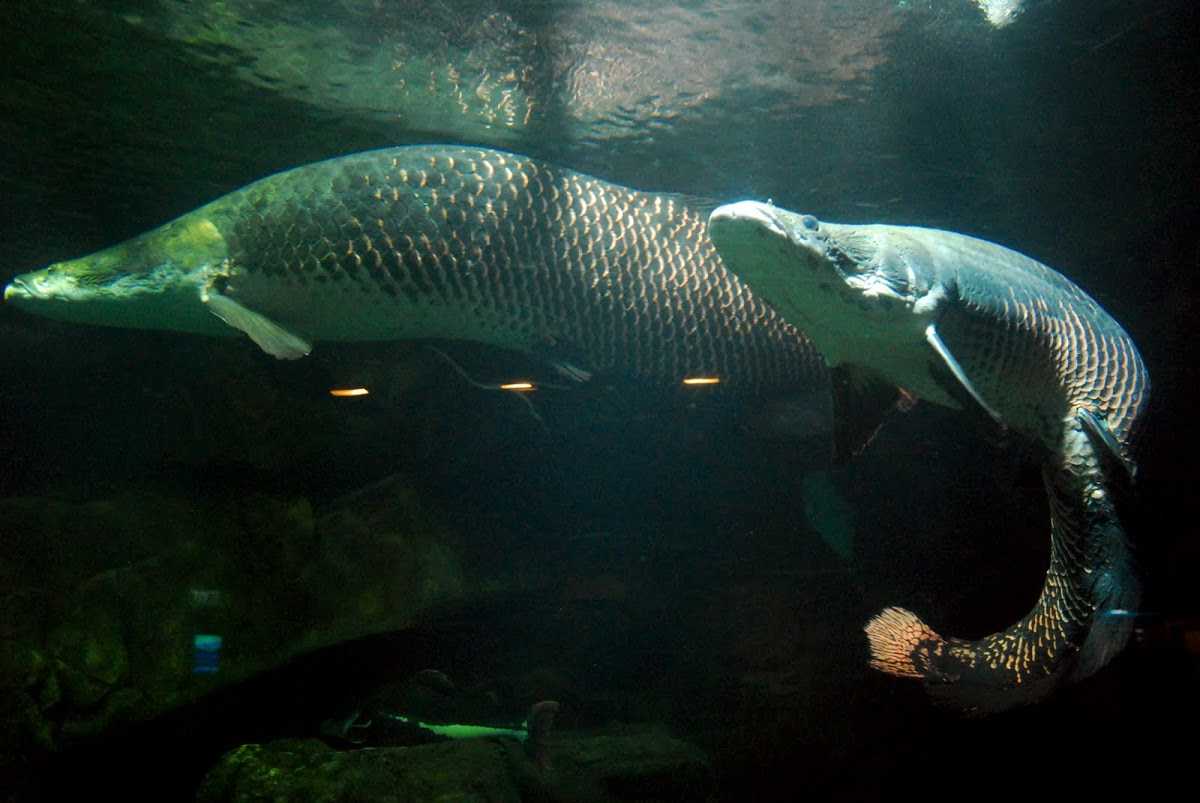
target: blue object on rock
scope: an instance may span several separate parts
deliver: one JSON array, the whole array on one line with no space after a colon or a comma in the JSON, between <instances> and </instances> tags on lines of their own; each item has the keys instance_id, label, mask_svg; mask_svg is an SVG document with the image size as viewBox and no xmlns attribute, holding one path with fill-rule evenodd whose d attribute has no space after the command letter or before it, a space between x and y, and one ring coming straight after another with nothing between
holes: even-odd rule
<instances>
[{"instance_id":1,"label":"blue object on rock","mask_svg":"<svg viewBox=\"0 0 1200 803\"><path fill-rule=\"evenodd\" d=\"M219 671L222 637L218 635L206 634L195 634L193 640L193 674L214 674Z\"/></svg>"}]
</instances>

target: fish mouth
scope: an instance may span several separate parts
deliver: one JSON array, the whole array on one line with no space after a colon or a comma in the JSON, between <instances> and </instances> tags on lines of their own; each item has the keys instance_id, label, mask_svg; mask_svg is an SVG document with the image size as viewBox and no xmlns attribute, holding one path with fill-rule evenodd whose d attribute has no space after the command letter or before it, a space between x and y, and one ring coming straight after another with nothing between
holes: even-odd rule
<instances>
[{"instance_id":1,"label":"fish mouth","mask_svg":"<svg viewBox=\"0 0 1200 803\"><path fill-rule=\"evenodd\" d=\"M38 302L74 301L78 283L71 277L60 274L55 275L44 270L19 275L13 278L4 289L4 301L9 302Z\"/></svg>"},{"instance_id":2,"label":"fish mouth","mask_svg":"<svg viewBox=\"0 0 1200 803\"><path fill-rule=\"evenodd\" d=\"M756 242L760 244L774 243L809 263L816 263L828 259L828 245L823 232L819 231L819 224L812 216L798 214L771 204L752 201L741 201L717 207L711 214L709 220L709 235L719 251L736 243L746 246Z\"/></svg>"},{"instance_id":3,"label":"fish mouth","mask_svg":"<svg viewBox=\"0 0 1200 803\"><path fill-rule=\"evenodd\" d=\"M800 275L812 277L829 262L827 245L813 218L796 214L768 203L742 201L718 207L710 214L708 235L730 270L752 284L775 284L785 275L792 276L786 280L792 284ZM808 269L799 273L785 269L789 267L802 267Z\"/></svg>"},{"instance_id":4,"label":"fish mouth","mask_svg":"<svg viewBox=\"0 0 1200 803\"><path fill-rule=\"evenodd\" d=\"M14 278L5 288L4 293L4 300L7 302L14 299L25 299L38 297L35 289L20 277Z\"/></svg>"},{"instance_id":5,"label":"fish mouth","mask_svg":"<svg viewBox=\"0 0 1200 803\"><path fill-rule=\"evenodd\" d=\"M742 201L720 206L711 213L709 221L710 229L715 227L719 229L727 224L752 224L758 226L772 234L784 238L788 237L788 232L770 205L752 201Z\"/></svg>"}]
</instances>

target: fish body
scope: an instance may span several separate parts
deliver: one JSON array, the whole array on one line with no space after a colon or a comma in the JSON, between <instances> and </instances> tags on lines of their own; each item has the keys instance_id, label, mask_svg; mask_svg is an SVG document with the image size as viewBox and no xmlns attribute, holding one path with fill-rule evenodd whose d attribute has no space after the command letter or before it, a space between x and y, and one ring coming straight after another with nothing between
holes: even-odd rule
<instances>
[{"instance_id":1,"label":"fish body","mask_svg":"<svg viewBox=\"0 0 1200 803\"><path fill-rule=\"evenodd\" d=\"M456 740L500 737L511 738L524 742L529 738L529 731L527 726L511 728L473 724L449 723L432 723L397 714L390 714L389 718L402 724L418 728L429 732L439 737Z\"/></svg>"},{"instance_id":2,"label":"fish body","mask_svg":"<svg viewBox=\"0 0 1200 803\"><path fill-rule=\"evenodd\" d=\"M1030 614L1004 631L973 642L941 637L911 612L891 607L867 625L875 667L892 674L920 678L938 699L971 713L994 711L1040 699L1065 682L1087 676L1106 664L1125 645L1131 629L1127 618L1107 615L1110 610L1137 610L1141 589L1115 499L1134 476L1133 441L1149 398L1149 375L1130 337L1094 300L1057 272L1008 248L953 232L901 226L833 224L753 201L719 207L710 218L710 233L727 266L810 337L837 373L842 370L899 387L937 404L971 408L1039 444L1051 513L1051 560L1041 595Z\"/></svg>"},{"instance_id":3,"label":"fish body","mask_svg":"<svg viewBox=\"0 0 1200 803\"><path fill-rule=\"evenodd\" d=\"M340 742L354 745L399 743L406 744L449 739L456 740L499 738L513 739L523 744L531 758L541 767L547 766L548 740L561 705L557 701L543 700L532 705L524 722L515 728L468 723L435 723L376 707L365 717L362 709L354 709L347 716L322 722L322 731L325 736Z\"/></svg>"},{"instance_id":4,"label":"fish body","mask_svg":"<svg viewBox=\"0 0 1200 803\"><path fill-rule=\"evenodd\" d=\"M677 383L691 376L718 376L725 388L829 390L825 367L809 341L726 271L708 239L704 216L670 195L640 192L514 154L477 148L411 146L360 153L288 170L248 185L144 235L95 254L19 276L5 289L5 299L38 314L83 323L184 331L212 335L244 333L276 358L302 358L316 342L437 338L468 340L513 349L578 367Z\"/></svg>"}]
</instances>

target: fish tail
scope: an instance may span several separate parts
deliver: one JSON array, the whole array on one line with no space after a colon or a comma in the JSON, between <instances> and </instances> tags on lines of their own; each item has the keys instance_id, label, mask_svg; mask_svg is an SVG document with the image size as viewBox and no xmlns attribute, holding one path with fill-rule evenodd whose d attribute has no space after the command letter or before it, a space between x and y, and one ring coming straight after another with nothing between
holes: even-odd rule
<instances>
[{"instance_id":1,"label":"fish tail","mask_svg":"<svg viewBox=\"0 0 1200 803\"><path fill-rule=\"evenodd\" d=\"M936 705L963 715L976 716L1004 710L1039 699L1057 684L1061 662L1049 659L1050 652L1040 656L1046 663L1037 667L1031 665L1032 645L1014 640L1014 634L1021 625L975 642L942 637L915 614L903 608L889 607L870 620L864 628L870 643L872 668L894 676L918 679ZM1058 655L1070 654L1065 648Z\"/></svg>"},{"instance_id":2,"label":"fish tail","mask_svg":"<svg viewBox=\"0 0 1200 803\"><path fill-rule=\"evenodd\" d=\"M1090 676L1111 661L1129 641L1141 596L1139 575L1106 472L1096 468L1095 454L1077 437L1062 453L1059 464L1045 467L1044 474L1051 516L1050 564L1041 593L1032 610L1016 624L975 641L941 637L910 611L889 607L869 622L865 629L871 645L871 666L888 674L920 679L935 702L970 716L996 712L1039 701L1067 682Z\"/></svg>"},{"instance_id":3,"label":"fish tail","mask_svg":"<svg viewBox=\"0 0 1200 803\"><path fill-rule=\"evenodd\" d=\"M926 673L922 667L921 655L939 651L945 640L914 613L900 607L888 607L871 619L864 628L869 641L871 654L870 667L890 675L920 679L925 677Z\"/></svg>"}]
</instances>

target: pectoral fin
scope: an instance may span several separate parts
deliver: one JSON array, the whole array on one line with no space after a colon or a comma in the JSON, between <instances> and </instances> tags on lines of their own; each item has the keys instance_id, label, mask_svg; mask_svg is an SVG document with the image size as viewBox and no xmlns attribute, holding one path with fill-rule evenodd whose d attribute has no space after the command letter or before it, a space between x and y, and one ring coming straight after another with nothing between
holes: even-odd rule
<instances>
[{"instance_id":1,"label":"pectoral fin","mask_svg":"<svg viewBox=\"0 0 1200 803\"><path fill-rule=\"evenodd\" d=\"M1002 424L1002 419L998 412L987 403L976 389L962 368L938 333L935 325L931 323L925 328L925 335L926 339L940 359L943 365L949 370L957 384L988 416L996 422Z\"/></svg>"},{"instance_id":2,"label":"pectoral fin","mask_svg":"<svg viewBox=\"0 0 1200 803\"><path fill-rule=\"evenodd\" d=\"M297 359L305 356L311 352L312 345L264 316L215 291L209 290L202 299L211 312L230 326L243 332L264 351L279 359Z\"/></svg>"}]
</instances>

